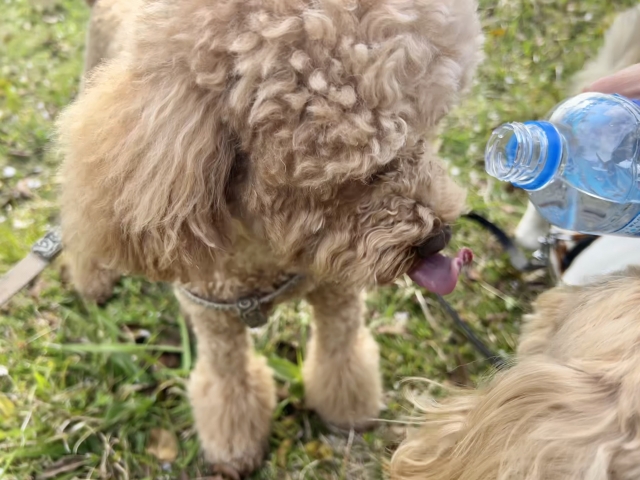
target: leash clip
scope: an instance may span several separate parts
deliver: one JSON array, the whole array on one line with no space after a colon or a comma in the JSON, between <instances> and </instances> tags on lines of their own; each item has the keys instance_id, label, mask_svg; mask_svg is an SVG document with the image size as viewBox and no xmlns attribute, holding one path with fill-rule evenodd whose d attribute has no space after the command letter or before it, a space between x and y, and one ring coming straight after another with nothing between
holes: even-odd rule
<instances>
[{"instance_id":1,"label":"leash clip","mask_svg":"<svg viewBox=\"0 0 640 480\"><path fill-rule=\"evenodd\" d=\"M237 310L242 321L250 328L256 328L265 325L269 319L262 312L260 306L260 302L258 298L254 296L239 299L236 303Z\"/></svg>"}]
</instances>

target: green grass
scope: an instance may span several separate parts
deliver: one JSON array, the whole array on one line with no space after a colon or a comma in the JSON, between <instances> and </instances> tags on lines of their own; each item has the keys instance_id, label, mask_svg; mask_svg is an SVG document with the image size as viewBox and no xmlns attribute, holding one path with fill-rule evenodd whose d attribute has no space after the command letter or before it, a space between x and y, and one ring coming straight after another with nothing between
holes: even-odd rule
<instances>
[{"instance_id":1,"label":"green grass","mask_svg":"<svg viewBox=\"0 0 640 480\"><path fill-rule=\"evenodd\" d=\"M195 478L208 474L200 457L184 386L193 357L186 327L168 287L128 278L118 287L116 298L102 309L82 302L63 281L60 268L51 268L29 289L18 295L0 314L0 478L16 479L129 478ZM421 293L404 280L368 295L370 324L381 346L387 408L378 429L360 436L332 430L303 408L300 368L309 327L309 311L305 304L282 306L264 331L256 334L256 345L270 360L278 379L281 399L274 417L270 456L254 479L383 478L386 462L404 429L396 420L410 412L401 379L421 375L440 382L471 383L487 372L487 364L462 340L433 299L426 295L424 311L416 298ZM491 129L503 121L540 117L564 96L570 77L596 51L615 11L637 3L633 0L480 0L486 36L486 57L469 98L447 119L441 152L460 182L469 187L469 205L510 230L517 222L527 200L522 194L489 180L483 171L482 150ZM0 22L0 274L24 256L31 245L56 219L56 163L47 151L53 118L76 95L88 12L82 0L4 0ZM455 246L471 246L477 260L449 301L494 349L509 354L515 346L520 320L534 296L548 285L544 276L522 276L510 268L497 243L477 226L461 220L456 229ZM172 432L178 440L177 459L167 465L147 451L154 428Z\"/></svg>"}]
</instances>

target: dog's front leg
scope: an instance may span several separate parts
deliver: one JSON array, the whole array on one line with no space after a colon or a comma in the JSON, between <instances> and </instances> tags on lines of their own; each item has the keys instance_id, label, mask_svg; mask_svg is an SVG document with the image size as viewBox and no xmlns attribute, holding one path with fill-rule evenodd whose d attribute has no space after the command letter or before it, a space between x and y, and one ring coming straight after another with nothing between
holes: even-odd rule
<instances>
[{"instance_id":1,"label":"dog's front leg","mask_svg":"<svg viewBox=\"0 0 640 480\"><path fill-rule=\"evenodd\" d=\"M197 339L198 357L195 368L191 375L188 388L197 430L205 457L210 463L230 465L242 475L253 471L262 463L267 445L272 414L276 403L275 386L272 374L264 358L255 354L247 328L234 312L223 312L205 308L194 304L177 292L183 311L189 315Z\"/></svg>"},{"instance_id":2,"label":"dog's front leg","mask_svg":"<svg viewBox=\"0 0 640 480\"><path fill-rule=\"evenodd\" d=\"M378 347L370 332L364 324L364 304L361 293L356 289L339 285L322 285L307 295L307 299L313 307L314 317L314 327L304 367L305 392L307 406L315 410L326 421L344 428L365 428L378 416L382 398L381 379L379 369L379 352Z\"/></svg>"}]
</instances>

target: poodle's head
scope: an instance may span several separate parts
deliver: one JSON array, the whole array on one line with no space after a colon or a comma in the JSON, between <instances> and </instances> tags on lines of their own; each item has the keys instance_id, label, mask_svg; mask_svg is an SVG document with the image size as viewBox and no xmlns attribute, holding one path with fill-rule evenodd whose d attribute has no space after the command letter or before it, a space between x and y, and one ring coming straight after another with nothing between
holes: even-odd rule
<instances>
[{"instance_id":1,"label":"poodle's head","mask_svg":"<svg viewBox=\"0 0 640 480\"><path fill-rule=\"evenodd\" d=\"M498 372L488 385L476 391L459 391L439 404L424 405L423 425L399 447L392 460L392 479L397 480L629 480L640 478L640 315L640 270L635 269L599 281L591 286L556 288L542 295L524 328L515 365L506 371Z\"/></svg>"},{"instance_id":2,"label":"poodle's head","mask_svg":"<svg viewBox=\"0 0 640 480\"><path fill-rule=\"evenodd\" d=\"M416 281L436 292L447 293L454 287L461 265L469 261L472 254L466 248L453 259L440 254L451 239L451 226L463 208L464 191L451 180L437 158L430 157L422 143L411 148L398 153L384 165L353 175L345 170L339 159L330 159L325 168L313 166L301 179L293 171L290 177L287 170L296 168L296 160L292 158L288 165L282 165L279 172L260 172L259 178L246 183L257 195L252 196L243 189L240 198L253 201L248 207L253 226L270 241L273 249L291 265L300 265L317 277L361 284L389 282L408 271ZM353 159L354 168L366 159ZM317 157L307 160L313 165ZM339 150L331 155L340 157ZM257 186L262 183L264 190Z\"/></svg>"},{"instance_id":3,"label":"poodle's head","mask_svg":"<svg viewBox=\"0 0 640 480\"><path fill-rule=\"evenodd\" d=\"M77 218L100 218L104 221L79 246L121 269L142 272L154 278L185 277L190 265L202 271L218 249L233 248L234 227L239 224L270 245L282 264L325 278L360 284L388 282L412 268L416 281L441 293L452 288L460 265L471 258L468 250L452 260L437 254L450 241L450 227L463 209L464 193L450 178L428 143L438 124L470 81L480 55L481 36L475 0L229 0L147 1L133 20L131 41L121 56L97 70L85 92L60 120L61 143L65 156L69 208L63 208L68 226ZM67 242L73 242L74 227L68 227Z\"/></svg>"},{"instance_id":4,"label":"poodle's head","mask_svg":"<svg viewBox=\"0 0 640 480\"><path fill-rule=\"evenodd\" d=\"M438 254L451 238L450 227L463 208L464 191L450 179L444 166L430 149L428 139L470 79L478 59L481 36L474 0L377 0L359 2L325 1L312 4L291 1L279 12L263 6L240 22L247 29L228 37L233 76L227 80L225 100L229 113L229 127L236 134L242 165L236 164L230 179L240 213L246 215L278 253L311 270L314 275L364 284L389 282L413 268L415 280L441 293L452 289L461 264L471 259L469 250L452 260Z\"/></svg>"}]
</instances>

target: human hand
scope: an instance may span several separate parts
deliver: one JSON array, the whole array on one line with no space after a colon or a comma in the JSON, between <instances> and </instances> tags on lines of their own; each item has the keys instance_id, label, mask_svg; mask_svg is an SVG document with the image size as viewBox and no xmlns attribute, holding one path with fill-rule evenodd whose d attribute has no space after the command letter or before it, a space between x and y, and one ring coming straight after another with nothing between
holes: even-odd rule
<instances>
[{"instance_id":1,"label":"human hand","mask_svg":"<svg viewBox=\"0 0 640 480\"><path fill-rule=\"evenodd\" d=\"M636 99L640 99L640 64L635 64L620 71L612 75L604 77L596 81L584 89L584 92L616 93L629 98Z\"/></svg>"}]
</instances>

